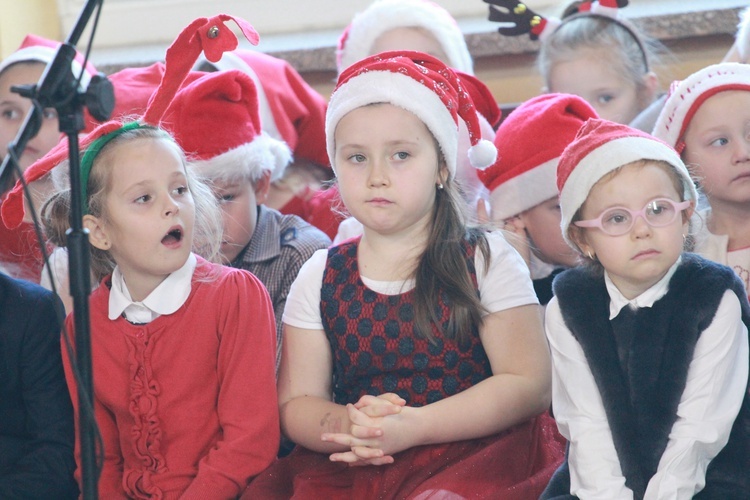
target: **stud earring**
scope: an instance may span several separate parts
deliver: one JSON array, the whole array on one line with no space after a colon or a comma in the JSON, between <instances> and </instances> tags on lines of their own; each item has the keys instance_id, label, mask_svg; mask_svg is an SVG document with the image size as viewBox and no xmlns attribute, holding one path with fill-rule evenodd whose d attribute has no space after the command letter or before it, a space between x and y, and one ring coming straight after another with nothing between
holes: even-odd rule
<instances>
[{"instance_id":1,"label":"stud earring","mask_svg":"<svg viewBox=\"0 0 750 500\"><path fill-rule=\"evenodd\" d=\"M442 183L438 183L440 184L437 184L437 189L439 190L443 190L444 188L443 184Z\"/></svg>"},{"instance_id":2,"label":"stud earring","mask_svg":"<svg viewBox=\"0 0 750 500\"><path fill-rule=\"evenodd\" d=\"M589 250L587 253L588 258L591 260L595 260L595 258L591 251Z\"/></svg>"}]
</instances>

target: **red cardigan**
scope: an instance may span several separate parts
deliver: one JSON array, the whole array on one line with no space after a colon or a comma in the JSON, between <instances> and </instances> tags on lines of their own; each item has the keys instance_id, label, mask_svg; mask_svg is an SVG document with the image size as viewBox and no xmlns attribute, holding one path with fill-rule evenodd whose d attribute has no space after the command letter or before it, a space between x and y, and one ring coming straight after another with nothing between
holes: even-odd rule
<instances>
[{"instance_id":1,"label":"red cardigan","mask_svg":"<svg viewBox=\"0 0 750 500\"><path fill-rule=\"evenodd\" d=\"M90 303L92 356L95 416L104 442L105 455L99 488L100 498L188 498L205 499L238 497L252 478L266 468L276 457L280 437L275 375L275 326L272 306L264 286L249 272L208 263L199 257L188 300L176 313L162 316L145 325L134 325L122 318L108 320L109 277L93 292ZM65 373L77 413L78 401L68 356L64 355ZM73 328L71 314L65 322L71 333ZM77 461L81 465L77 441Z\"/></svg>"}]
</instances>

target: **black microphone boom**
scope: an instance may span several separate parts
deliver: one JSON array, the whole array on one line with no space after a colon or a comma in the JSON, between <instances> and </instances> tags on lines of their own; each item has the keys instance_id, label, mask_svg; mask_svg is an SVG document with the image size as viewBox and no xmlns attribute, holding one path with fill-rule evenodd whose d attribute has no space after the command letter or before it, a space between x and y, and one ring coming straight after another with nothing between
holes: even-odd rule
<instances>
[{"instance_id":1,"label":"black microphone boom","mask_svg":"<svg viewBox=\"0 0 750 500\"><path fill-rule=\"evenodd\" d=\"M83 499L96 499L98 478L96 451L96 424L92 410L93 390L91 359L89 303L90 287L90 276L88 235L82 224L83 210L80 175L80 157L78 135L84 128L83 108L87 107L94 118L101 121L108 119L114 106L114 93L111 83L102 74L93 76L84 93L79 88L81 75L74 75L70 66L76 55L75 46L97 6L100 14L103 0L87 0L66 42L60 45L53 59L48 65L37 84L15 87L11 90L32 100L32 107L15 139L8 147L8 152L0 168L0 199L12 187L17 175L21 175L17 162L28 142L39 131L44 108L57 109L60 131L67 136L69 157L71 200L70 225L67 235L67 246L69 254L69 272L70 292L73 299L76 355L71 364L78 369L79 435L81 457L82 491ZM81 71L86 71L84 62Z\"/></svg>"}]
</instances>

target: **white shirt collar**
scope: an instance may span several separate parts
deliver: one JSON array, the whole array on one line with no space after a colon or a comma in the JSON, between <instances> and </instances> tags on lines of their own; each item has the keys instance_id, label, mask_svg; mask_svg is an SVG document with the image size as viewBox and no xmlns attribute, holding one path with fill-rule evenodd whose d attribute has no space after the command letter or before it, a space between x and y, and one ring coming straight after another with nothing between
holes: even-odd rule
<instances>
[{"instance_id":1,"label":"white shirt collar","mask_svg":"<svg viewBox=\"0 0 750 500\"><path fill-rule=\"evenodd\" d=\"M625 306L629 306L634 309L646 307L650 307L667 293L669 282L681 261L681 257L679 257L662 278L651 287L630 301L625 297L611 280L607 272L605 270L605 283L610 299L610 313L609 320L614 319Z\"/></svg>"},{"instance_id":2,"label":"white shirt collar","mask_svg":"<svg viewBox=\"0 0 750 500\"><path fill-rule=\"evenodd\" d=\"M133 301L119 268L115 267L112 275L109 302L109 319L114 320L123 315L129 322L139 324L148 323L162 315L172 314L184 304L190 294L192 278L197 262L195 255L191 253L183 266L171 274L161 283L142 301Z\"/></svg>"}]
</instances>

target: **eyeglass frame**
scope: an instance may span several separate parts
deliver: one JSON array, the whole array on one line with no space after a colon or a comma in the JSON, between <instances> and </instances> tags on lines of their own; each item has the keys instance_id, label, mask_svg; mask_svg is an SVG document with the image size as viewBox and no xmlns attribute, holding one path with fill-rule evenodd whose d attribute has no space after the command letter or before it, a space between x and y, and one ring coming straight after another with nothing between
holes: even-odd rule
<instances>
[{"instance_id":1,"label":"eyeglass frame","mask_svg":"<svg viewBox=\"0 0 750 500\"><path fill-rule=\"evenodd\" d=\"M685 200L681 202L677 202L668 198L654 198L645 204L641 209L636 211L620 206L608 208L601 212L597 218L577 221L573 222L574 226L585 228L596 228L600 230L605 234L609 236L621 236L629 233L633 228L638 217L640 217L651 227L665 227L669 225L685 210L689 208L692 204L692 200ZM604 229L602 219L604 215L613 210L622 210L628 213L631 217L631 222L627 230L617 234L613 234ZM647 207L655 202L661 201L666 201L675 209L674 216L671 220L661 225L654 225L646 216Z\"/></svg>"}]
</instances>

